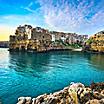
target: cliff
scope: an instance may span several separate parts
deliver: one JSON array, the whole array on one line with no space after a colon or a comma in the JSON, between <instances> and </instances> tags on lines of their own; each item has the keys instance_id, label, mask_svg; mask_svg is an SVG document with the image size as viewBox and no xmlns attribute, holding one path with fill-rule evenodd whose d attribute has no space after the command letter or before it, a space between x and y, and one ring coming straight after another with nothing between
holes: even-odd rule
<instances>
[{"instance_id":1,"label":"cliff","mask_svg":"<svg viewBox=\"0 0 104 104\"><path fill-rule=\"evenodd\" d=\"M87 46L88 46L88 50L89 50L93 52L100 52L104 53L104 31L100 31L102 32L99 32L95 34L88 39L86 47Z\"/></svg>"},{"instance_id":2,"label":"cliff","mask_svg":"<svg viewBox=\"0 0 104 104\"><path fill-rule=\"evenodd\" d=\"M69 49L71 47L78 47L82 46L82 45L87 39L88 36L86 35L79 35L75 33L66 33L62 32L50 31L46 29L39 27L33 28L32 26L28 25L23 25L25 26L21 26L17 27L16 32L15 30L15 35L10 35L9 42L10 43L9 46L9 50L12 51L23 51L21 50L28 51L35 51L39 52L52 50L57 49L55 50L60 49L67 49L65 48Z\"/></svg>"}]
</instances>

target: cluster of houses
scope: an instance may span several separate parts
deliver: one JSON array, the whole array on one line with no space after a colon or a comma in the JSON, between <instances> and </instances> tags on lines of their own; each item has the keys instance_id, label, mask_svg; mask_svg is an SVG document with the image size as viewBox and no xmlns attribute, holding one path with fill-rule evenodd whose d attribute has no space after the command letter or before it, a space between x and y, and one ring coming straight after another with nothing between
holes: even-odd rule
<instances>
[{"instance_id":1,"label":"cluster of houses","mask_svg":"<svg viewBox=\"0 0 104 104\"><path fill-rule=\"evenodd\" d=\"M43 51L55 49L63 49L65 48L65 44L74 44L78 42L80 42L82 44L88 39L88 35L79 35L75 33L66 33L62 32L50 31L46 29L39 27L34 28L30 25L23 25L25 26L21 26L17 27L16 32L15 30L15 35L10 35L9 46L9 50L26 50Z\"/></svg>"}]
</instances>

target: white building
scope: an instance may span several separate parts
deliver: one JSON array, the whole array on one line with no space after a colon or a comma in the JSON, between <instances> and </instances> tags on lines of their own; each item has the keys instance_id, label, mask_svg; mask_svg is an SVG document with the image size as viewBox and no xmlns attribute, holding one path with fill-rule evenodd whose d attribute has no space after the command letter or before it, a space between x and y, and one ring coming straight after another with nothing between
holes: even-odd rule
<instances>
[{"instance_id":1,"label":"white building","mask_svg":"<svg viewBox=\"0 0 104 104\"><path fill-rule=\"evenodd\" d=\"M50 34L52 35L52 41L55 42L55 35L54 34Z\"/></svg>"}]
</instances>

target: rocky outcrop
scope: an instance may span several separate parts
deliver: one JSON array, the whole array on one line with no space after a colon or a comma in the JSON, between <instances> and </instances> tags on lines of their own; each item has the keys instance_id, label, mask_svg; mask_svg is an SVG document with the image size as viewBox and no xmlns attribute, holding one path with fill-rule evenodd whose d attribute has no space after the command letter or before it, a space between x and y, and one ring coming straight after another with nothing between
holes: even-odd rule
<instances>
[{"instance_id":1,"label":"rocky outcrop","mask_svg":"<svg viewBox=\"0 0 104 104\"><path fill-rule=\"evenodd\" d=\"M88 35L79 35L75 33L66 33L62 32L50 31L46 29L39 27L35 27L34 29L31 25L27 25L21 26L20 24L19 28L18 26L15 32L15 35L10 35L9 40L9 51L16 51L18 52L23 51L27 52L30 51L35 52L33 51L38 52L46 52L48 50L54 50L66 48L69 49L70 47L73 48L77 48L82 47L83 43L84 44L88 37Z\"/></svg>"},{"instance_id":2,"label":"rocky outcrop","mask_svg":"<svg viewBox=\"0 0 104 104\"><path fill-rule=\"evenodd\" d=\"M79 83L74 83L69 86L64 88L64 89L54 93L46 94L41 95L35 98L27 97L22 97L18 98L18 103L16 104L104 104L104 83L92 83L89 87L85 87L83 84Z\"/></svg>"},{"instance_id":3,"label":"rocky outcrop","mask_svg":"<svg viewBox=\"0 0 104 104\"><path fill-rule=\"evenodd\" d=\"M84 47L86 51L90 51L98 53L104 53L104 31L100 31L102 32L99 32L95 34L88 39L86 43L86 46Z\"/></svg>"}]
</instances>

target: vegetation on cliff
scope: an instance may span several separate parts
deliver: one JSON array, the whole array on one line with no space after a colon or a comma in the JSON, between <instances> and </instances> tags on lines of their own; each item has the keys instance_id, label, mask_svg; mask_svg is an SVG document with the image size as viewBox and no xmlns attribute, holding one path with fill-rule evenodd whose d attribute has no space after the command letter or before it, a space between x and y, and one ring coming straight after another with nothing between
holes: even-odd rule
<instances>
[{"instance_id":1,"label":"vegetation on cliff","mask_svg":"<svg viewBox=\"0 0 104 104\"><path fill-rule=\"evenodd\" d=\"M85 49L95 52L104 52L104 31L100 31L102 32L99 32L95 34L88 39L86 43L86 47L88 47Z\"/></svg>"}]
</instances>

